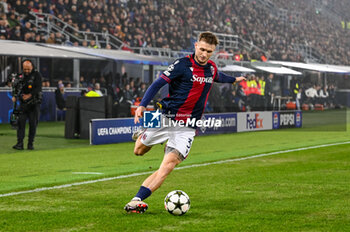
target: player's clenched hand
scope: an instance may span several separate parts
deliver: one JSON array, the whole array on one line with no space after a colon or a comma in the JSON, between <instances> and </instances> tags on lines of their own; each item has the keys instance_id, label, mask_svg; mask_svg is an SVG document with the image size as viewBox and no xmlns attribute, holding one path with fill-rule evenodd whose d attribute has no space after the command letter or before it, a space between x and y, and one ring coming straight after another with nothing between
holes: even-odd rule
<instances>
[{"instance_id":1,"label":"player's clenched hand","mask_svg":"<svg viewBox=\"0 0 350 232\"><path fill-rule=\"evenodd\" d=\"M140 122L139 119L141 117L143 117L143 112L147 109L143 106L139 106L136 110L135 112L134 121L135 124Z\"/></svg>"},{"instance_id":2,"label":"player's clenched hand","mask_svg":"<svg viewBox=\"0 0 350 232\"><path fill-rule=\"evenodd\" d=\"M246 78L242 76L236 78L236 82L239 82L243 80L246 80Z\"/></svg>"}]
</instances>

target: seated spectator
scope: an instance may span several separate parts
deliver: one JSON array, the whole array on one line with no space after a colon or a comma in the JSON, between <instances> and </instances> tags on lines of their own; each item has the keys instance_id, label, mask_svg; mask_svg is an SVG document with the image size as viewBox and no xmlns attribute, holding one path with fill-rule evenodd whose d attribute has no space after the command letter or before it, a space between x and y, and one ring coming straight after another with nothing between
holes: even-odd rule
<instances>
[{"instance_id":1,"label":"seated spectator","mask_svg":"<svg viewBox=\"0 0 350 232\"><path fill-rule=\"evenodd\" d=\"M102 75L99 79L100 87L102 88L106 88L107 87L107 83L105 77L103 76Z\"/></svg>"},{"instance_id":2,"label":"seated spectator","mask_svg":"<svg viewBox=\"0 0 350 232\"><path fill-rule=\"evenodd\" d=\"M63 45L65 43L65 39L60 32L56 32L55 37L55 44Z\"/></svg>"},{"instance_id":3,"label":"seated spectator","mask_svg":"<svg viewBox=\"0 0 350 232\"><path fill-rule=\"evenodd\" d=\"M124 91L123 89L123 95L124 101L129 102L131 105L134 99L133 91L131 90L130 85L131 84L126 84L125 89Z\"/></svg>"},{"instance_id":4,"label":"seated spectator","mask_svg":"<svg viewBox=\"0 0 350 232\"><path fill-rule=\"evenodd\" d=\"M0 3L0 13L3 13L8 14L8 7L7 0L2 0Z\"/></svg>"},{"instance_id":5,"label":"seated spectator","mask_svg":"<svg viewBox=\"0 0 350 232\"><path fill-rule=\"evenodd\" d=\"M83 48L84 47L88 47L88 43L85 39L82 43Z\"/></svg>"},{"instance_id":6,"label":"seated spectator","mask_svg":"<svg viewBox=\"0 0 350 232\"><path fill-rule=\"evenodd\" d=\"M131 79L131 77L129 82L130 88L133 98L136 98L138 94L137 90L137 86L136 88L134 79Z\"/></svg>"},{"instance_id":7,"label":"seated spectator","mask_svg":"<svg viewBox=\"0 0 350 232\"><path fill-rule=\"evenodd\" d=\"M85 97L88 92L87 90L82 90L80 95L83 97Z\"/></svg>"},{"instance_id":8,"label":"seated spectator","mask_svg":"<svg viewBox=\"0 0 350 232\"><path fill-rule=\"evenodd\" d=\"M21 31L21 27L19 26L14 26L16 27L12 28L10 39L12 40L16 40L19 41L23 40L23 35Z\"/></svg>"},{"instance_id":9,"label":"seated spectator","mask_svg":"<svg viewBox=\"0 0 350 232\"><path fill-rule=\"evenodd\" d=\"M97 45L95 40L90 40L90 43L88 47L91 48L93 48L96 49L100 47Z\"/></svg>"},{"instance_id":10,"label":"seated spectator","mask_svg":"<svg viewBox=\"0 0 350 232\"><path fill-rule=\"evenodd\" d=\"M87 82L85 80L84 76L81 76L80 79L79 87L82 88L87 88L88 86Z\"/></svg>"},{"instance_id":11,"label":"seated spectator","mask_svg":"<svg viewBox=\"0 0 350 232\"><path fill-rule=\"evenodd\" d=\"M94 90L99 96L103 96L103 93L101 92L100 83L95 83Z\"/></svg>"},{"instance_id":12,"label":"seated spectator","mask_svg":"<svg viewBox=\"0 0 350 232\"><path fill-rule=\"evenodd\" d=\"M50 33L50 35L48 39L47 38L46 43L51 44L55 44L56 43L55 38L55 33Z\"/></svg>"},{"instance_id":13,"label":"seated spectator","mask_svg":"<svg viewBox=\"0 0 350 232\"><path fill-rule=\"evenodd\" d=\"M26 42L35 42L35 38L33 36L32 32L28 32L24 34L24 39L22 39Z\"/></svg>"},{"instance_id":14,"label":"seated spectator","mask_svg":"<svg viewBox=\"0 0 350 232\"><path fill-rule=\"evenodd\" d=\"M57 89L55 91L55 96L57 108L61 110L65 110L66 104L66 102L64 98L64 84L59 84Z\"/></svg>"},{"instance_id":15,"label":"seated spectator","mask_svg":"<svg viewBox=\"0 0 350 232\"><path fill-rule=\"evenodd\" d=\"M329 94L327 90L327 86L323 86L323 87L324 88L320 89L319 94L321 101L320 103L324 105L324 106L328 105L329 99Z\"/></svg>"},{"instance_id":16,"label":"seated spectator","mask_svg":"<svg viewBox=\"0 0 350 232\"><path fill-rule=\"evenodd\" d=\"M66 102L64 92L64 84L60 83L55 91L56 109L56 120L59 121L65 120L66 106Z\"/></svg>"},{"instance_id":17,"label":"seated spectator","mask_svg":"<svg viewBox=\"0 0 350 232\"><path fill-rule=\"evenodd\" d=\"M322 99L320 94L321 86L320 85L316 85L317 96L316 97L316 104L322 104Z\"/></svg>"},{"instance_id":18,"label":"seated spectator","mask_svg":"<svg viewBox=\"0 0 350 232\"><path fill-rule=\"evenodd\" d=\"M119 37L122 41L125 40L125 34L126 33L122 32L121 27L120 25L116 25L113 33L115 35L113 36Z\"/></svg>"},{"instance_id":19,"label":"seated spectator","mask_svg":"<svg viewBox=\"0 0 350 232\"><path fill-rule=\"evenodd\" d=\"M335 84L330 84L328 90L329 95L329 99L330 105L331 107L336 106L336 100L335 95L336 97L336 88Z\"/></svg>"},{"instance_id":20,"label":"seated spectator","mask_svg":"<svg viewBox=\"0 0 350 232\"><path fill-rule=\"evenodd\" d=\"M42 41L41 42L41 37L38 33L36 36L35 34L35 38L34 42L37 43L41 43Z\"/></svg>"},{"instance_id":21,"label":"seated spectator","mask_svg":"<svg viewBox=\"0 0 350 232\"><path fill-rule=\"evenodd\" d=\"M240 107L242 106L243 102L240 98L236 96L236 91L234 88L227 97L226 99L228 102L228 104L226 104L226 111L229 112L236 112L240 111L241 108Z\"/></svg>"},{"instance_id":22,"label":"seated spectator","mask_svg":"<svg viewBox=\"0 0 350 232\"><path fill-rule=\"evenodd\" d=\"M101 95L93 90L88 91L87 93L83 92L81 93L83 93L85 97L101 97Z\"/></svg>"},{"instance_id":23,"label":"seated spectator","mask_svg":"<svg viewBox=\"0 0 350 232\"><path fill-rule=\"evenodd\" d=\"M22 15L25 16L27 16L29 12L29 10L27 6L27 1L24 0L24 1L17 0L15 6L15 8L16 12L17 12Z\"/></svg>"},{"instance_id":24,"label":"seated spectator","mask_svg":"<svg viewBox=\"0 0 350 232\"><path fill-rule=\"evenodd\" d=\"M139 90L138 91L138 97L140 97L142 99L145 94L145 93L147 89L147 88L146 84L142 82Z\"/></svg>"},{"instance_id":25,"label":"seated spectator","mask_svg":"<svg viewBox=\"0 0 350 232\"><path fill-rule=\"evenodd\" d=\"M316 85L313 85L313 86L305 90L305 96L307 97L306 102L307 103L312 103L314 106L317 102L317 99L319 96L317 92Z\"/></svg>"},{"instance_id":26,"label":"seated spectator","mask_svg":"<svg viewBox=\"0 0 350 232\"><path fill-rule=\"evenodd\" d=\"M30 22L26 22L24 28L22 30L23 34L25 34L29 32L32 32L31 23Z\"/></svg>"},{"instance_id":27,"label":"seated spectator","mask_svg":"<svg viewBox=\"0 0 350 232\"><path fill-rule=\"evenodd\" d=\"M3 19L0 18L0 35L4 37L4 39L9 39L9 29L7 25L7 23L8 25L7 20Z\"/></svg>"},{"instance_id":28,"label":"seated spectator","mask_svg":"<svg viewBox=\"0 0 350 232\"><path fill-rule=\"evenodd\" d=\"M16 13L11 13L8 19L7 19L9 26L10 30L11 29L17 26L20 26L20 23L16 15L14 14Z\"/></svg>"}]
</instances>

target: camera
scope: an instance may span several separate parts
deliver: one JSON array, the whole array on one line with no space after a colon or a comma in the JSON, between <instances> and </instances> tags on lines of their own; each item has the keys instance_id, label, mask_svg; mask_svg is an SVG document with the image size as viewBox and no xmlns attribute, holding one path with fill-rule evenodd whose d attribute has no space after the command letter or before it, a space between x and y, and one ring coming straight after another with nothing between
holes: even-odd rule
<instances>
[{"instance_id":1,"label":"camera","mask_svg":"<svg viewBox=\"0 0 350 232\"><path fill-rule=\"evenodd\" d=\"M11 80L12 84L12 96L16 97L18 99L19 96L24 85L24 84L23 80L22 75L19 75L15 73L11 73L13 74L10 74L9 79Z\"/></svg>"},{"instance_id":2,"label":"camera","mask_svg":"<svg viewBox=\"0 0 350 232\"><path fill-rule=\"evenodd\" d=\"M13 111L10 117L10 124L12 128L12 129L17 130L18 128L19 115L21 114L21 111L17 109L14 107Z\"/></svg>"}]
</instances>

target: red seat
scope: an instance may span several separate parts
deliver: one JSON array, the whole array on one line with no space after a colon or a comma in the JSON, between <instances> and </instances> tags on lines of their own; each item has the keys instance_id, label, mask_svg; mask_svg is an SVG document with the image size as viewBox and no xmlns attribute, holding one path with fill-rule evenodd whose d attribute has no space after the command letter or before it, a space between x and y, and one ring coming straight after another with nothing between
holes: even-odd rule
<instances>
[{"instance_id":1,"label":"red seat","mask_svg":"<svg viewBox=\"0 0 350 232\"><path fill-rule=\"evenodd\" d=\"M286 104L286 108L289 110L295 110L296 108L296 103L294 102L287 102Z\"/></svg>"},{"instance_id":2,"label":"red seat","mask_svg":"<svg viewBox=\"0 0 350 232\"><path fill-rule=\"evenodd\" d=\"M303 104L302 106L302 110L306 111L309 110L309 105L307 104Z\"/></svg>"}]
</instances>

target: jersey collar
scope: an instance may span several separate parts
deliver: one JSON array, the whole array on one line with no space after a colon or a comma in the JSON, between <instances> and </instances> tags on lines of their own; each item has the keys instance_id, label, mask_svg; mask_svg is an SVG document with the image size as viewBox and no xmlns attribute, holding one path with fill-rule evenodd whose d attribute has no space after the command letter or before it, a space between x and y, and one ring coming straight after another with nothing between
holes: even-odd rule
<instances>
[{"instance_id":1,"label":"jersey collar","mask_svg":"<svg viewBox=\"0 0 350 232\"><path fill-rule=\"evenodd\" d=\"M210 64L209 63L208 61L207 64L203 65L199 64L195 59L194 56L195 58L195 54L194 52L191 56L191 57L196 65L200 67L206 67Z\"/></svg>"}]
</instances>

